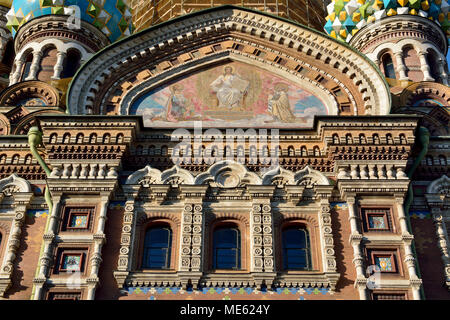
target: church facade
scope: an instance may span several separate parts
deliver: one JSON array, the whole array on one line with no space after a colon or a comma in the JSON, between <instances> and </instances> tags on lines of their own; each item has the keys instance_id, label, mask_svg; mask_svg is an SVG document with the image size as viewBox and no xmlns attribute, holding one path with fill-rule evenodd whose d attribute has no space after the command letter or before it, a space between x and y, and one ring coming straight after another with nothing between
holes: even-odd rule
<instances>
[{"instance_id":1,"label":"church facade","mask_svg":"<svg viewBox=\"0 0 450 320\"><path fill-rule=\"evenodd\" d=\"M450 299L449 122L450 91L447 60L450 8L448 0L344 0L326 1L298 0L242 2L238 1L156 1L150 6L148 1L52 0L0 1L0 251L0 298L15 300L246 300L405 300Z\"/></svg>"}]
</instances>

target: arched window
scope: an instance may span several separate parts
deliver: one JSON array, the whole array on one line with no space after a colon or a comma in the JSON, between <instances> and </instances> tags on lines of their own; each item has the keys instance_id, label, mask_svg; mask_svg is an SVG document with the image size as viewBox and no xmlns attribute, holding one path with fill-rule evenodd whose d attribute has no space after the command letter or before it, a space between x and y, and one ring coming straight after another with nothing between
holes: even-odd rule
<instances>
[{"instance_id":1,"label":"arched window","mask_svg":"<svg viewBox=\"0 0 450 320\"><path fill-rule=\"evenodd\" d=\"M50 141L50 143L56 143L57 141L57 135L58 134L54 133L52 134L51 134L49 139Z\"/></svg>"},{"instance_id":2,"label":"arched window","mask_svg":"<svg viewBox=\"0 0 450 320\"><path fill-rule=\"evenodd\" d=\"M118 134L117 134L116 138L116 142L119 143L123 143L124 141L124 135L120 133Z\"/></svg>"},{"instance_id":3,"label":"arched window","mask_svg":"<svg viewBox=\"0 0 450 320\"><path fill-rule=\"evenodd\" d=\"M2 154L0 157L0 164L5 164L6 162L7 157L6 154Z\"/></svg>"},{"instance_id":4,"label":"arched window","mask_svg":"<svg viewBox=\"0 0 450 320\"><path fill-rule=\"evenodd\" d=\"M346 142L347 144L351 144L353 143L353 139L351 134L346 134Z\"/></svg>"},{"instance_id":5,"label":"arched window","mask_svg":"<svg viewBox=\"0 0 450 320\"><path fill-rule=\"evenodd\" d=\"M442 166L446 166L446 157L442 155L439 155L439 164Z\"/></svg>"},{"instance_id":6,"label":"arched window","mask_svg":"<svg viewBox=\"0 0 450 320\"><path fill-rule=\"evenodd\" d=\"M318 146L316 146L313 148L314 154L315 157L320 156L320 150Z\"/></svg>"},{"instance_id":7,"label":"arched window","mask_svg":"<svg viewBox=\"0 0 450 320\"><path fill-rule=\"evenodd\" d=\"M283 268L286 270L307 270L311 268L309 242L309 237L308 232L305 228L296 226L287 228L282 231L282 239L283 261Z\"/></svg>"},{"instance_id":8,"label":"arched window","mask_svg":"<svg viewBox=\"0 0 450 320\"><path fill-rule=\"evenodd\" d=\"M161 155L163 156L167 156L168 154L168 147L166 146L162 146L161 149Z\"/></svg>"},{"instance_id":9,"label":"arched window","mask_svg":"<svg viewBox=\"0 0 450 320\"><path fill-rule=\"evenodd\" d=\"M149 151L149 155L155 155L155 147L154 145L150 145L149 148L148 153Z\"/></svg>"},{"instance_id":10,"label":"arched window","mask_svg":"<svg viewBox=\"0 0 450 320\"><path fill-rule=\"evenodd\" d=\"M12 158L12 164L18 164L19 162L20 157L17 153L16 155L13 155Z\"/></svg>"},{"instance_id":11,"label":"arched window","mask_svg":"<svg viewBox=\"0 0 450 320\"><path fill-rule=\"evenodd\" d=\"M32 154L31 156L30 154L26 156L25 159L25 164L31 164L32 162Z\"/></svg>"},{"instance_id":12,"label":"arched window","mask_svg":"<svg viewBox=\"0 0 450 320\"><path fill-rule=\"evenodd\" d=\"M111 137L112 136L108 133L105 133L103 136L103 143L110 143Z\"/></svg>"},{"instance_id":13,"label":"arched window","mask_svg":"<svg viewBox=\"0 0 450 320\"><path fill-rule=\"evenodd\" d=\"M289 146L288 149L288 156L295 156L295 150L293 146Z\"/></svg>"},{"instance_id":14,"label":"arched window","mask_svg":"<svg viewBox=\"0 0 450 320\"><path fill-rule=\"evenodd\" d=\"M380 144L380 139L378 134L373 134L372 139L373 137L373 143L376 144Z\"/></svg>"},{"instance_id":15,"label":"arched window","mask_svg":"<svg viewBox=\"0 0 450 320\"><path fill-rule=\"evenodd\" d=\"M384 54L382 58L383 67L386 78L396 79L395 69L394 66L392 58L390 54Z\"/></svg>"},{"instance_id":16,"label":"arched window","mask_svg":"<svg viewBox=\"0 0 450 320\"><path fill-rule=\"evenodd\" d=\"M432 166L433 164L433 157L431 156L427 156L426 159L426 163L428 166Z\"/></svg>"},{"instance_id":17,"label":"arched window","mask_svg":"<svg viewBox=\"0 0 450 320\"><path fill-rule=\"evenodd\" d=\"M76 143L80 143L79 144L83 143L84 137L85 136L81 133L79 133L78 135L77 133L76 139Z\"/></svg>"},{"instance_id":18,"label":"arched window","mask_svg":"<svg viewBox=\"0 0 450 320\"><path fill-rule=\"evenodd\" d=\"M333 134L332 138L333 144L339 144L339 138L338 134Z\"/></svg>"},{"instance_id":19,"label":"arched window","mask_svg":"<svg viewBox=\"0 0 450 320\"><path fill-rule=\"evenodd\" d=\"M142 264L142 268L155 269L168 269L170 266L171 244L172 240L172 230L168 227L155 227L147 229L145 234L144 245L143 259Z\"/></svg>"},{"instance_id":20,"label":"arched window","mask_svg":"<svg viewBox=\"0 0 450 320\"><path fill-rule=\"evenodd\" d=\"M407 142L406 138L404 134L400 134L399 139L400 137L400 143L402 144L406 144Z\"/></svg>"},{"instance_id":21,"label":"arched window","mask_svg":"<svg viewBox=\"0 0 450 320\"><path fill-rule=\"evenodd\" d=\"M29 75L32 62L33 58L33 53L31 52L26 56L22 71L22 74L21 81L25 81L25 80Z\"/></svg>"},{"instance_id":22,"label":"arched window","mask_svg":"<svg viewBox=\"0 0 450 320\"><path fill-rule=\"evenodd\" d=\"M367 144L367 140L364 134L360 134L359 137L361 145L362 144Z\"/></svg>"},{"instance_id":23,"label":"arched window","mask_svg":"<svg viewBox=\"0 0 450 320\"><path fill-rule=\"evenodd\" d=\"M63 136L63 143L69 143L70 141L70 137L71 137L70 133L65 133Z\"/></svg>"},{"instance_id":24,"label":"arched window","mask_svg":"<svg viewBox=\"0 0 450 320\"><path fill-rule=\"evenodd\" d=\"M241 269L241 245L240 232L237 227L224 227L214 230L213 239L213 269Z\"/></svg>"},{"instance_id":25,"label":"arched window","mask_svg":"<svg viewBox=\"0 0 450 320\"><path fill-rule=\"evenodd\" d=\"M92 144L97 142L97 135L94 133L92 133L89 138L89 142Z\"/></svg>"},{"instance_id":26,"label":"arched window","mask_svg":"<svg viewBox=\"0 0 450 320\"><path fill-rule=\"evenodd\" d=\"M143 147L142 145L138 145L136 148L136 155L142 155L143 151Z\"/></svg>"},{"instance_id":27,"label":"arched window","mask_svg":"<svg viewBox=\"0 0 450 320\"><path fill-rule=\"evenodd\" d=\"M65 59L64 62L63 72L62 73L61 78L70 78L74 76L76 72L79 68L80 67L81 55L77 50L72 49L68 51Z\"/></svg>"},{"instance_id":28,"label":"arched window","mask_svg":"<svg viewBox=\"0 0 450 320\"><path fill-rule=\"evenodd\" d=\"M301 149L301 156L305 157L306 155L307 157L307 150L306 146L302 146Z\"/></svg>"},{"instance_id":29,"label":"arched window","mask_svg":"<svg viewBox=\"0 0 450 320\"><path fill-rule=\"evenodd\" d=\"M394 143L393 139L392 134L386 134L386 140L387 144L394 144Z\"/></svg>"}]
</instances>

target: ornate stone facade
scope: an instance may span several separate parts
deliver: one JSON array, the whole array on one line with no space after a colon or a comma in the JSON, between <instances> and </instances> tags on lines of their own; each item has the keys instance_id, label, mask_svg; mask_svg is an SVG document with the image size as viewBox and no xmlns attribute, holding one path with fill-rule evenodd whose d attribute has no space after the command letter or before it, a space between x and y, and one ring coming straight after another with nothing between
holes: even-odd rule
<instances>
[{"instance_id":1,"label":"ornate stone facade","mask_svg":"<svg viewBox=\"0 0 450 320\"><path fill-rule=\"evenodd\" d=\"M0 297L7 299L181 299L201 297L211 299L446 299L450 298L449 213L448 69L444 57L448 48L446 35L436 23L417 15L380 16L379 23L366 25L349 38L350 46L298 23L298 18L283 19L267 12L232 6L223 6L190 13L143 30L107 46L111 39L96 23L83 19L77 32L66 26L67 16L52 8L52 13L14 26L15 54L8 86L0 94ZM233 253L233 267L220 267L217 233L222 229L237 235L226 259ZM145 26L147 8L131 2L139 10L132 18ZM289 231L302 232L304 239L287 246ZM158 230L168 235L163 245L152 238L151 230ZM361 1L345 1L346 8L361 7ZM76 48L77 64L67 63ZM429 59L433 54L440 59L434 67ZM392 65L383 59L392 50ZM291 248L298 256L289 262ZM310 24L316 28L318 19L311 17ZM119 0L117 10L127 12ZM161 258L159 267L149 264ZM398 79L389 78L392 70Z\"/></svg>"}]
</instances>

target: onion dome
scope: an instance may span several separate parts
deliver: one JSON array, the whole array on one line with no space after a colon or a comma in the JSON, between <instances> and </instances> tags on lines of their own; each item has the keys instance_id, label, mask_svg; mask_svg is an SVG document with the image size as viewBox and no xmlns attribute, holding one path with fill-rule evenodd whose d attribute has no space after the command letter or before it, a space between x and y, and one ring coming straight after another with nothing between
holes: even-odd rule
<instances>
[{"instance_id":1,"label":"onion dome","mask_svg":"<svg viewBox=\"0 0 450 320\"><path fill-rule=\"evenodd\" d=\"M353 35L365 26L376 22L386 17L398 15L412 15L421 16L437 23L449 37L450 33L450 16L448 0L333 0L327 7L328 14L324 28L330 36L343 41L349 42Z\"/></svg>"},{"instance_id":2,"label":"onion dome","mask_svg":"<svg viewBox=\"0 0 450 320\"><path fill-rule=\"evenodd\" d=\"M23 24L31 20L42 16L53 15L65 15L75 17L79 17L80 19L93 25L100 30L113 42L120 38L130 35L132 31L131 14L129 8L124 0L13 0L11 8L7 15L7 26L14 36ZM73 24L75 19L68 18L68 22Z\"/></svg>"}]
</instances>

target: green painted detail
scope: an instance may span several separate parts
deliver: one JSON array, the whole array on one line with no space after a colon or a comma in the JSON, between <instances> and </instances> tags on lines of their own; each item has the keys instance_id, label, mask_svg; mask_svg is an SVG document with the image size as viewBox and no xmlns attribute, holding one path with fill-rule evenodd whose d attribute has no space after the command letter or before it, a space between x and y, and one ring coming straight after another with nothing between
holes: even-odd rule
<instances>
[{"instance_id":1,"label":"green painted detail","mask_svg":"<svg viewBox=\"0 0 450 320\"><path fill-rule=\"evenodd\" d=\"M42 142L42 133L38 127L31 127L28 133L28 141L32 155L36 158L38 162L44 170L48 177L51 173L50 169L39 154L37 150L37 146L39 146ZM48 185L47 183L44 196L48 207L49 213L46 223L45 232L47 232L50 220L50 216L53 208L53 203ZM35 278L38 278L39 272L41 265L40 258L35 273ZM41 257L44 251L44 242L42 242L39 256ZM34 284L33 287L31 297L32 301L34 298L35 290L36 288Z\"/></svg>"},{"instance_id":2,"label":"green painted detail","mask_svg":"<svg viewBox=\"0 0 450 320\"><path fill-rule=\"evenodd\" d=\"M126 5L122 0L118 0L117 3L117 7L119 11L123 14L124 14L127 6Z\"/></svg>"}]
</instances>

